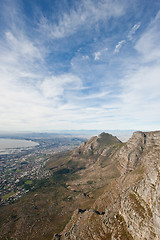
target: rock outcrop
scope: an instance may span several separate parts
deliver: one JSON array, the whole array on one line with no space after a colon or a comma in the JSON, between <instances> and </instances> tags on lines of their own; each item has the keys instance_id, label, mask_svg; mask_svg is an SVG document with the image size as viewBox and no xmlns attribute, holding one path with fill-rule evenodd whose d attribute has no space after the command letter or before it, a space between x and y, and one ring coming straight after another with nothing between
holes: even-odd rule
<instances>
[{"instance_id":1,"label":"rock outcrop","mask_svg":"<svg viewBox=\"0 0 160 240\"><path fill-rule=\"evenodd\" d=\"M93 240L91 239L100 240L131 240L160 240L160 131L153 132L135 132L130 140L114 153L111 160L116 163L121 174L110 183L106 188L103 194L96 200L91 209L79 210L75 211L71 219L63 231L59 236L61 240ZM88 154L93 152L91 146L94 146L94 153L104 154L105 150L105 146L99 149L99 138L94 137L83 146L83 154ZM76 155L78 150L82 155L82 146L75 151Z\"/></svg>"},{"instance_id":2,"label":"rock outcrop","mask_svg":"<svg viewBox=\"0 0 160 240\"><path fill-rule=\"evenodd\" d=\"M80 145L81 146L74 150L73 154L77 156L78 155L84 156L97 155L103 155L105 156L109 150L110 149L116 144L121 143L121 142L117 137L110 135L112 134L104 133L104 132L97 136L95 136L93 137L88 140Z\"/></svg>"}]
</instances>

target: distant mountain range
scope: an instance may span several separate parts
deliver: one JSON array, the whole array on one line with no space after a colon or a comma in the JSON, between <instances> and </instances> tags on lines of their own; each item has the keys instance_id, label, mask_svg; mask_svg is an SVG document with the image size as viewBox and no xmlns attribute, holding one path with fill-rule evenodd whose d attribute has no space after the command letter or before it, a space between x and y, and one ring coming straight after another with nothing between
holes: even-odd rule
<instances>
[{"instance_id":1,"label":"distant mountain range","mask_svg":"<svg viewBox=\"0 0 160 240\"><path fill-rule=\"evenodd\" d=\"M135 130L56 130L54 131L33 132L10 132L0 131L0 138L10 138L21 139L25 139L44 138L49 138L57 136L60 137L73 135L74 136L81 136L89 138L89 137L97 135L104 131L115 136L116 136L123 141L127 141L132 134Z\"/></svg>"}]
</instances>

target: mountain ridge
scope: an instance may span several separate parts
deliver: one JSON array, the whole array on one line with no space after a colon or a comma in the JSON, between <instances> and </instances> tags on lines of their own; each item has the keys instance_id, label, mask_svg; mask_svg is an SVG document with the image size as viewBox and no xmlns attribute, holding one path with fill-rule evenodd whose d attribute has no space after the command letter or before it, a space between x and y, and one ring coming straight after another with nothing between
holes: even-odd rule
<instances>
[{"instance_id":1,"label":"mountain ridge","mask_svg":"<svg viewBox=\"0 0 160 240\"><path fill-rule=\"evenodd\" d=\"M96 137L91 141L89 140L84 144L86 149L91 147L93 143L93 151L89 151L88 154L80 154L76 150L63 153L55 154L48 156L49 160L45 166L46 170L50 172L49 178L42 179L42 181L34 181L34 189L21 198L16 202L10 205L4 206L0 208L0 239L14 239L21 240L32 239L37 240L41 239L46 240L50 240L54 233L62 231L72 215L75 209L79 209L90 208L97 198L103 191L107 184L109 184L111 180L119 175L119 173L115 165L110 160L110 156L123 144L113 136L104 133L97 137ZM108 148L106 153L103 151L107 146ZM106 170L108 173L106 176Z\"/></svg>"},{"instance_id":2,"label":"mountain ridge","mask_svg":"<svg viewBox=\"0 0 160 240\"><path fill-rule=\"evenodd\" d=\"M148 132L141 132L140 131L133 133L132 137L121 148L117 150L112 157L112 162L116 161L120 172L120 176L112 180L102 194L95 202L90 209L86 209L80 212L76 209L70 221L66 226L60 235L55 236L53 239L71 240L76 239L80 240L85 239L95 239L102 240L117 239L122 240L128 239L137 240L141 239L148 240L156 240L160 239L160 206L159 208L160 195L160 131Z\"/></svg>"},{"instance_id":3,"label":"mountain ridge","mask_svg":"<svg viewBox=\"0 0 160 240\"><path fill-rule=\"evenodd\" d=\"M88 140L73 151L51 155L45 167L50 173L49 177L40 181L35 182L34 189L27 194L18 201L12 204L0 208L0 239L4 240L9 239L25 240L29 239L40 240L38 239L47 240L55 239L66 240L85 240L118 240L159 240L160 236L160 209L159 205L160 195L160 131L146 132L142 132L138 131L125 143L120 142L117 138L107 133L103 133Z\"/></svg>"}]
</instances>

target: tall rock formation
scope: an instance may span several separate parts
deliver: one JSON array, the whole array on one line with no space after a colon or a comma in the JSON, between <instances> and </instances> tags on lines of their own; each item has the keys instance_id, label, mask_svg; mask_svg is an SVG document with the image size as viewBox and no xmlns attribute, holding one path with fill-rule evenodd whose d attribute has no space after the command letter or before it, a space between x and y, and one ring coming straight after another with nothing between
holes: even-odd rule
<instances>
[{"instance_id":1,"label":"tall rock formation","mask_svg":"<svg viewBox=\"0 0 160 240\"><path fill-rule=\"evenodd\" d=\"M80 209L75 211L71 219L64 229L62 233L57 234L53 239L70 240L93 240L131 240L160 240L160 131L156 131L154 132L135 132L130 140L125 144L116 150L112 156L112 161L116 166L120 173L120 175L113 179L106 188L101 196L96 200L91 209ZM76 150L75 149L75 154L95 154L95 152L104 155L106 154L108 147L92 145L92 141L96 139L90 139L92 148L85 148L85 144Z\"/></svg>"}]
</instances>

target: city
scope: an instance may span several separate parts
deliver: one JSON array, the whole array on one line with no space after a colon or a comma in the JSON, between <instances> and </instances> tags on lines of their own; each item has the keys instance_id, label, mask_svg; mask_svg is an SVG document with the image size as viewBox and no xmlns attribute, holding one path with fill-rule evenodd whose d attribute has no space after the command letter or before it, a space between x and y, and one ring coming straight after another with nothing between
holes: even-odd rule
<instances>
[{"instance_id":1,"label":"city","mask_svg":"<svg viewBox=\"0 0 160 240\"><path fill-rule=\"evenodd\" d=\"M84 140L84 138L80 138L68 136L67 137L59 136L60 137L48 138L44 138L46 137L41 138L33 139L36 143L37 141L39 145L29 149L25 150L18 149L20 150L16 154L12 154L0 155L0 206L5 205L12 203L21 197L29 191L34 189L36 181L50 176L50 172L45 168L47 161L49 161L51 156L57 153L71 150L80 145Z\"/></svg>"}]
</instances>

